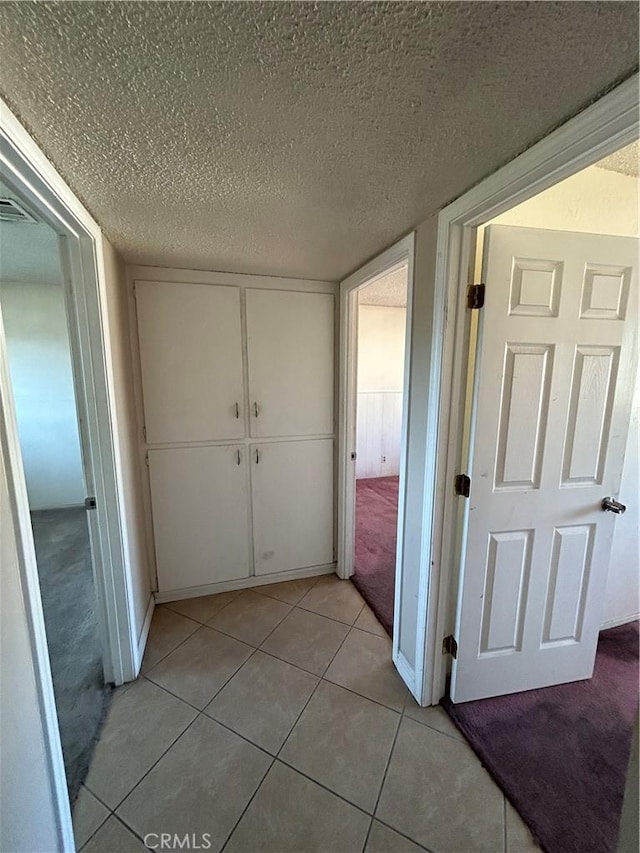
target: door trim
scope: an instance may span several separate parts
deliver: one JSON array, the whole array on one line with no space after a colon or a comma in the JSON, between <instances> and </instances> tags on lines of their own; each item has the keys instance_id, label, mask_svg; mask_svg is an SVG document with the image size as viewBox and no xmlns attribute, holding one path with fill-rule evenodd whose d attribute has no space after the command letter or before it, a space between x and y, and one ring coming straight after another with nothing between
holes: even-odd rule
<instances>
[{"instance_id":1,"label":"door trim","mask_svg":"<svg viewBox=\"0 0 640 853\"><path fill-rule=\"evenodd\" d=\"M437 704L445 694L447 670L446 661L442 654L442 638L453 631L458 571L456 567L459 540L460 500L454 493L452 483L461 463L464 419L464 386L469 353L468 312L464 296L472 275L477 227L637 139L640 134L638 99L639 75L635 74L602 98L442 210L437 219L437 244L433 261L435 269L435 296L432 343L433 399L437 401L437 441L433 459L435 463L435 492L443 499L425 507L425 530L430 530L431 559L420 567L428 577L428 603L423 682L423 704Z\"/></svg>"},{"instance_id":2,"label":"door trim","mask_svg":"<svg viewBox=\"0 0 640 853\"><path fill-rule=\"evenodd\" d=\"M0 169L7 185L24 196L40 218L61 235L64 243L63 264L72 346L72 359L82 425L83 451L87 464L85 474L97 502L93 556L104 667L107 680L120 684L136 677L139 666L138 639L135 635L131 582L126 550L126 532L120 456L115 440L118 428L115 413L114 377L111 370L102 233L99 227L2 100L0 100ZM3 354L0 381L1 410L0 431L8 468L7 478L17 544L21 586L23 591L50 776L50 783L57 815L60 850L75 851L71 817L50 668L27 495L16 424L10 378L6 364L4 333L0 322L0 348Z\"/></svg>"}]
</instances>

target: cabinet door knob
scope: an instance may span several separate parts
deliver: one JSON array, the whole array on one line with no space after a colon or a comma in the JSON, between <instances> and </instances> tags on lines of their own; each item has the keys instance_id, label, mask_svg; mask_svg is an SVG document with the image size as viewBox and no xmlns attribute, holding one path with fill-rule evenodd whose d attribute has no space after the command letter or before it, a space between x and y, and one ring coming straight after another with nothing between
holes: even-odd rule
<instances>
[{"instance_id":1,"label":"cabinet door knob","mask_svg":"<svg viewBox=\"0 0 640 853\"><path fill-rule=\"evenodd\" d=\"M237 465L239 466L241 463L241 454L240 449L237 449L236 454Z\"/></svg>"},{"instance_id":2,"label":"cabinet door knob","mask_svg":"<svg viewBox=\"0 0 640 853\"><path fill-rule=\"evenodd\" d=\"M254 402L253 406L254 412L254 417L257 418L258 418L259 414L259 408L257 402Z\"/></svg>"},{"instance_id":3,"label":"cabinet door knob","mask_svg":"<svg viewBox=\"0 0 640 853\"><path fill-rule=\"evenodd\" d=\"M240 410L239 408L239 404L237 401L235 404L235 415L236 419L239 419Z\"/></svg>"},{"instance_id":4,"label":"cabinet door knob","mask_svg":"<svg viewBox=\"0 0 640 853\"><path fill-rule=\"evenodd\" d=\"M256 464L259 464L260 460L260 456L259 451L256 447L255 453L256 457Z\"/></svg>"}]
</instances>

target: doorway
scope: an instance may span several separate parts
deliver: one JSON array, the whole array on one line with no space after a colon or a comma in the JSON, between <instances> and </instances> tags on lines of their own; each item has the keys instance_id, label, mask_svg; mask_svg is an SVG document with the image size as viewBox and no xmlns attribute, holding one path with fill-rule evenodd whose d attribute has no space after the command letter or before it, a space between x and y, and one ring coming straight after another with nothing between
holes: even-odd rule
<instances>
[{"instance_id":1,"label":"doorway","mask_svg":"<svg viewBox=\"0 0 640 853\"><path fill-rule=\"evenodd\" d=\"M635 141L487 222L478 231L475 281L486 285L469 316L469 359L462 453L468 488L462 495L454 659L446 709L545 849L615 850L633 726L638 712L638 413L637 344L638 324L640 148Z\"/></svg>"},{"instance_id":2,"label":"doorway","mask_svg":"<svg viewBox=\"0 0 640 853\"><path fill-rule=\"evenodd\" d=\"M392 637L395 588L400 460L401 456L408 268L406 264L363 286L357 292L356 448L355 473L356 480L354 570L352 581L387 632Z\"/></svg>"},{"instance_id":3,"label":"doorway","mask_svg":"<svg viewBox=\"0 0 640 853\"><path fill-rule=\"evenodd\" d=\"M77 400L83 397L76 390L78 370L70 339L60 240L53 228L40 220L19 195L0 182L0 304L17 427L24 470L52 678L69 796L73 800L85 775L111 690L105 681L103 635L94 581L94 567L85 500L89 494L88 455L83 451Z\"/></svg>"}]
</instances>

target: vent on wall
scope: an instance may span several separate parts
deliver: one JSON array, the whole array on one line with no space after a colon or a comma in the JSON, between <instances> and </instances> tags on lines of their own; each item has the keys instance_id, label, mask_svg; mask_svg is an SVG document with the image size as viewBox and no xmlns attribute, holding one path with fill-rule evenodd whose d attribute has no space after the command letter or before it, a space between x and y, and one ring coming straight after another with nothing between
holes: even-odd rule
<instances>
[{"instance_id":1,"label":"vent on wall","mask_svg":"<svg viewBox=\"0 0 640 853\"><path fill-rule=\"evenodd\" d=\"M0 221L11 222L17 222L36 223L37 221L34 216L27 211L23 206L14 199L10 198L0 198Z\"/></svg>"}]
</instances>

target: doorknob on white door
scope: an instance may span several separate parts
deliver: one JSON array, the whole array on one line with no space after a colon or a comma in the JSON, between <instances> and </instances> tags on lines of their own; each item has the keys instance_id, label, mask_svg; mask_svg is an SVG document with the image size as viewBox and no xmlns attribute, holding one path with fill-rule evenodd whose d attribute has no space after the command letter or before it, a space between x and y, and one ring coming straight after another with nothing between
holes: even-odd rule
<instances>
[{"instance_id":1,"label":"doorknob on white door","mask_svg":"<svg viewBox=\"0 0 640 853\"><path fill-rule=\"evenodd\" d=\"M618 514L623 514L626 510L626 506L612 497L610 496L604 498L601 503L601 507L603 511L612 512Z\"/></svg>"}]
</instances>

